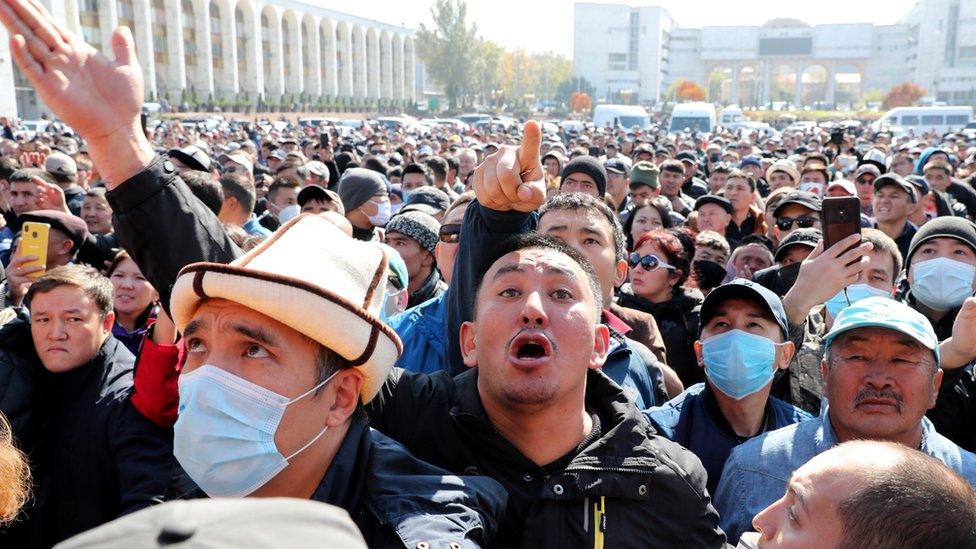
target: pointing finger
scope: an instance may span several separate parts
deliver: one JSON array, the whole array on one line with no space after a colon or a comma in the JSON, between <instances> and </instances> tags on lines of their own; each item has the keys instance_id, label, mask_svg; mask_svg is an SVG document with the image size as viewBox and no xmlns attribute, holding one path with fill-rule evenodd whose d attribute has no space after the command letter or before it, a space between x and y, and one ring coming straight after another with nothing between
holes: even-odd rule
<instances>
[{"instance_id":1,"label":"pointing finger","mask_svg":"<svg viewBox=\"0 0 976 549\"><path fill-rule=\"evenodd\" d=\"M534 171L537 167L541 167L540 153L541 143L541 129L538 123L531 119L524 125L522 142L518 149L518 164L522 173L530 171Z\"/></svg>"}]
</instances>

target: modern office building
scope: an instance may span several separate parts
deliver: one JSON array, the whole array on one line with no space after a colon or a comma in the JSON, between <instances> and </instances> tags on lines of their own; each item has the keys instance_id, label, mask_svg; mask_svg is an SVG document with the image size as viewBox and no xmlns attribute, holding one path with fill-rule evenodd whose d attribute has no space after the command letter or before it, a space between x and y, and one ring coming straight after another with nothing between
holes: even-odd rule
<instances>
[{"instance_id":1,"label":"modern office building","mask_svg":"<svg viewBox=\"0 0 976 549\"><path fill-rule=\"evenodd\" d=\"M413 100L416 94L414 74L417 61L412 29L348 15L296 0L42 0L54 16L101 50L111 53L110 40L114 27L125 24L133 29L137 55L143 68L146 84L146 100L180 103L188 94L200 101L218 100L279 101L286 99L313 103L322 98L364 98L389 101ZM42 109L32 88L11 60L6 33L0 28L0 115L19 115L24 118L35 118Z\"/></svg>"},{"instance_id":2,"label":"modern office building","mask_svg":"<svg viewBox=\"0 0 976 549\"><path fill-rule=\"evenodd\" d=\"M584 76L596 89L597 99L613 102L635 98L642 103L653 103L667 97L671 84L682 79L692 80L707 90L709 101L750 106L778 102L795 105L847 105L861 100L866 92L873 90L884 92L897 83L910 80L924 87L933 100L951 103L973 103L976 99L976 0L922 0L895 25L876 26L869 22L811 26L794 19L774 19L760 26L723 26L683 29L662 8L583 3L575 5L574 76Z\"/></svg>"}]
</instances>

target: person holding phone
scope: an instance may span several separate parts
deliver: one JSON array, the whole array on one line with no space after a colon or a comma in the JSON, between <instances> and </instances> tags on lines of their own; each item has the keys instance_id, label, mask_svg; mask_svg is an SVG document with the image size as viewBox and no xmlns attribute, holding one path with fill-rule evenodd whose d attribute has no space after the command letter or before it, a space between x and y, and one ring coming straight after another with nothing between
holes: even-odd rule
<instances>
[{"instance_id":1,"label":"person holding phone","mask_svg":"<svg viewBox=\"0 0 976 549\"><path fill-rule=\"evenodd\" d=\"M6 271L7 279L0 286L0 306L5 307L22 305L24 297L33 282L43 273L57 267L67 265L73 261L81 247L88 238L89 234L86 223L80 218L63 211L51 210L38 210L26 213L20 217L24 223L31 222L50 225L50 229L48 237L46 258L35 255L25 255L21 246L17 244ZM25 236L19 235L18 240Z\"/></svg>"}]
</instances>

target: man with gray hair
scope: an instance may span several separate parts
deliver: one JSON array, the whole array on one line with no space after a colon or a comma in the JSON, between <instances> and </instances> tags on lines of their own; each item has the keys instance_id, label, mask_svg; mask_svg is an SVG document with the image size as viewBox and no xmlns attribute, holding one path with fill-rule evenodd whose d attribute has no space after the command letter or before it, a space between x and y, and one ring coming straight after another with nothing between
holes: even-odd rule
<instances>
[{"instance_id":1,"label":"man with gray hair","mask_svg":"<svg viewBox=\"0 0 976 549\"><path fill-rule=\"evenodd\" d=\"M715 504L720 513L722 526L733 542L748 528L756 514L784 493L794 472L814 457L843 442L861 439L889 441L920 450L958 472L971 485L976 484L976 456L960 448L937 432L924 413L935 405L943 374L940 368L939 342L929 320L908 306L884 297L870 297L858 301L840 312L824 339L825 357L820 366L829 408L819 417L764 434L737 447L727 461L715 495Z\"/></svg>"}]
</instances>

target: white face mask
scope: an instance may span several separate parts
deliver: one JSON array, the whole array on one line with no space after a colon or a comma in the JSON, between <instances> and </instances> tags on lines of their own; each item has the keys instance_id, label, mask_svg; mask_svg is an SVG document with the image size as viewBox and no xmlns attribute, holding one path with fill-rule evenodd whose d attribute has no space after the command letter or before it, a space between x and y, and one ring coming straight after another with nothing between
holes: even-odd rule
<instances>
[{"instance_id":1,"label":"white face mask","mask_svg":"<svg viewBox=\"0 0 976 549\"><path fill-rule=\"evenodd\" d=\"M369 201L377 207L377 214L367 216L371 224L376 227L383 227L388 223L392 215L392 206L390 202L385 200L386 201L378 202Z\"/></svg>"},{"instance_id":2,"label":"white face mask","mask_svg":"<svg viewBox=\"0 0 976 549\"><path fill-rule=\"evenodd\" d=\"M817 182L805 181L801 181L798 188L802 191L810 192L816 195L821 197L823 196L826 185L822 183Z\"/></svg>"},{"instance_id":3,"label":"white face mask","mask_svg":"<svg viewBox=\"0 0 976 549\"><path fill-rule=\"evenodd\" d=\"M935 310L946 311L961 306L965 299L973 295L973 283L976 276L976 268L969 264L941 257L920 262L912 266L913 280L911 287L911 293L921 303Z\"/></svg>"},{"instance_id":4,"label":"white face mask","mask_svg":"<svg viewBox=\"0 0 976 549\"><path fill-rule=\"evenodd\" d=\"M212 365L208 364L179 377L179 416L174 428L174 456L193 481L211 497L243 497L257 490L286 468L290 460L305 450L326 433L327 426L300 448L285 458L276 447L274 437L280 422L288 406L308 396L334 378L338 371L298 397L290 399Z\"/></svg>"}]
</instances>

